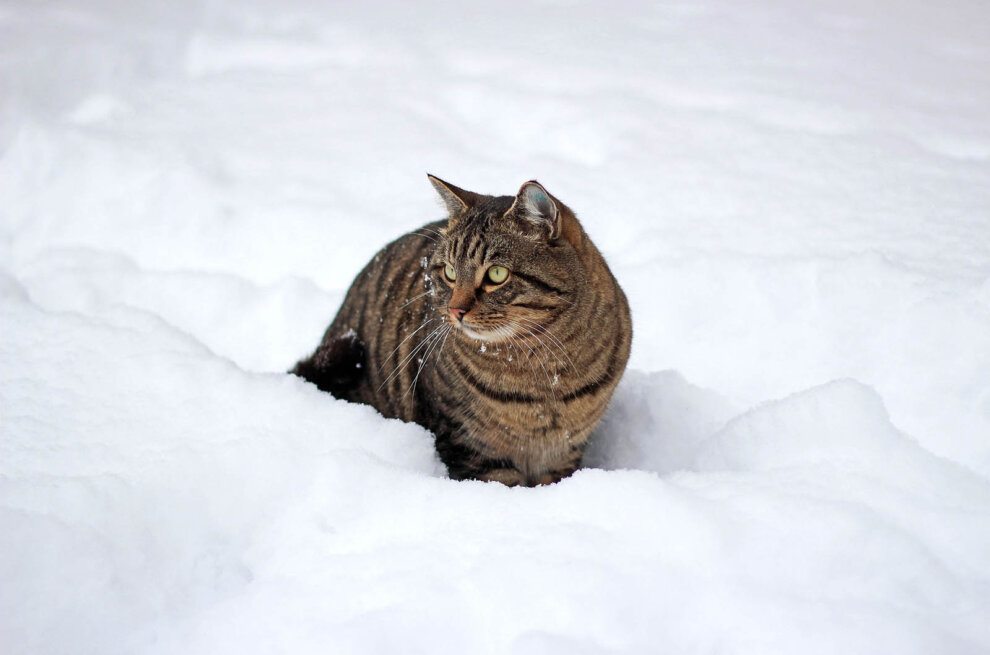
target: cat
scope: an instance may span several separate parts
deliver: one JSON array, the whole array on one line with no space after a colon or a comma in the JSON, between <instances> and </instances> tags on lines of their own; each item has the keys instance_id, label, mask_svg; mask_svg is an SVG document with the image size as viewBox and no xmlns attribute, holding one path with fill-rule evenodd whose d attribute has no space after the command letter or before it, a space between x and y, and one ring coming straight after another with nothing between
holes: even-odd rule
<instances>
[{"instance_id":1,"label":"cat","mask_svg":"<svg viewBox=\"0 0 990 655\"><path fill-rule=\"evenodd\" d=\"M434 433L437 452L453 479L475 479L530 486L552 483L572 474L579 466L589 436L598 423L625 368L630 352L632 325L627 299L597 248L593 245L572 211L535 181L525 182L515 196L491 196L470 192L428 175L447 210L448 218L422 227L386 245L357 276L316 351L290 371L341 399L372 405L384 416L420 424Z\"/></svg>"}]
</instances>

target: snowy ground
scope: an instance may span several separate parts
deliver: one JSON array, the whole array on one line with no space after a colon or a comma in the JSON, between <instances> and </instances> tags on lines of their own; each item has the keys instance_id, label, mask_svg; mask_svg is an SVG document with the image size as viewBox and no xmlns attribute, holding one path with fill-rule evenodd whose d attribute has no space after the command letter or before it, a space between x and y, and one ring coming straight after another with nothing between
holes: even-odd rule
<instances>
[{"instance_id":1,"label":"snowy ground","mask_svg":"<svg viewBox=\"0 0 990 655\"><path fill-rule=\"evenodd\" d=\"M990 157L990 9L980 1L857 3L839 0L587 5L563 0L468 9L454 3L45 1L0 3L0 653L987 653L990 647ZM534 176L577 211L630 297L636 333L630 367L582 471L558 485L532 490L446 480L425 431L331 399L282 372L314 346L356 271L385 241L440 215L426 171L475 191L509 193Z\"/></svg>"}]
</instances>

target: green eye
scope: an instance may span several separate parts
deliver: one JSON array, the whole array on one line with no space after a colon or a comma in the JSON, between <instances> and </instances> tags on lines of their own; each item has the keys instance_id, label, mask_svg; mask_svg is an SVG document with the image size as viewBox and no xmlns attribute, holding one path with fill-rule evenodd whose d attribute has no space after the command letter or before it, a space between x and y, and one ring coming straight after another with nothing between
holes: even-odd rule
<instances>
[{"instance_id":1,"label":"green eye","mask_svg":"<svg viewBox=\"0 0 990 655\"><path fill-rule=\"evenodd\" d=\"M446 278L452 282L456 280L456 272L452 265L446 264L444 268L444 274Z\"/></svg>"},{"instance_id":2,"label":"green eye","mask_svg":"<svg viewBox=\"0 0 990 655\"><path fill-rule=\"evenodd\" d=\"M507 268L500 266L493 266L488 269L487 274L489 281L496 284L500 284L507 279L509 272Z\"/></svg>"}]
</instances>

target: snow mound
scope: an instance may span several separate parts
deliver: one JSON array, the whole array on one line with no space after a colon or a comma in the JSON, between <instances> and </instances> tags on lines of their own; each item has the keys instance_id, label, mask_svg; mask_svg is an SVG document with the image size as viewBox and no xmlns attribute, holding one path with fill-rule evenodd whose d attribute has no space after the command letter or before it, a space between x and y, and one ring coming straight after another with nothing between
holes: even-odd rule
<instances>
[{"instance_id":1,"label":"snow mound","mask_svg":"<svg viewBox=\"0 0 990 655\"><path fill-rule=\"evenodd\" d=\"M624 376L616 390L603 421L593 436L583 461L584 466L611 469L637 469L664 474L691 468L701 444L738 413L737 409L719 394L690 384L676 371L667 371L648 374L631 369Z\"/></svg>"},{"instance_id":2,"label":"snow mound","mask_svg":"<svg viewBox=\"0 0 990 655\"><path fill-rule=\"evenodd\" d=\"M61 652L74 643L87 645L83 652L118 652L121 627L160 613L168 615L247 583L253 575L242 561L244 548L315 484L330 498L345 499L358 487L390 485L410 473L437 475L443 470L435 457L431 436L416 426L381 419L371 408L339 403L293 376L245 373L154 316L124 308L100 318L45 312L8 293L0 317L5 335L0 350L4 438L0 442L3 549L2 566L5 635L32 635L13 652ZM32 604L50 598L47 611Z\"/></svg>"},{"instance_id":3,"label":"snow mound","mask_svg":"<svg viewBox=\"0 0 990 655\"><path fill-rule=\"evenodd\" d=\"M840 380L760 406L733 420L705 443L698 456L698 470L762 471L785 467L827 462L875 465L887 461L892 454L913 444L896 430L890 422L880 397L873 389L854 380Z\"/></svg>"}]
</instances>

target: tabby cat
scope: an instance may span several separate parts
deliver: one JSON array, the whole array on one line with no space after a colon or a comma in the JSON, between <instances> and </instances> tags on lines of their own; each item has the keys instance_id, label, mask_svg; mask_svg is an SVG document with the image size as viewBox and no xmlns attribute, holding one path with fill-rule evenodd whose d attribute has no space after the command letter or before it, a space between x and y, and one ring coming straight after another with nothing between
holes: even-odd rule
<instances>
[{"instance_id":1,"label":"tabby cat","mask_svg":"<svg viewBox=\"0 0 990 655\"><path fill-rule=\"evenodd\" d=\"M628 361L632 333L628 302L599 251L588 238L572 211L534 181L524 183L516 196L490 196L469 192L429 175L450 217L427 225L386 245L355 279L339 311L312 357L299 362L292 371L337 397L374 406L381 414L420 424L435 433L437 451L453 479L473 478L527 486L556 482L577 470L589 435L599 421Z\"/></svg>"}]
</instances>

